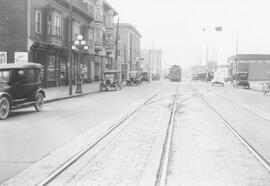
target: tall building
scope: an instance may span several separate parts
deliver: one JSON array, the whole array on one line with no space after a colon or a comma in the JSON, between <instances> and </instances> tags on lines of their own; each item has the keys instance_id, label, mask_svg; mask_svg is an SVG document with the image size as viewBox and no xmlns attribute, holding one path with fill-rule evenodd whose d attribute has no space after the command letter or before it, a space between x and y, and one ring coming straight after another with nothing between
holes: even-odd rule
<instances>
[{"instance_id":1,"label":"tall building","mask_svg":"<svg viewBox=\"0 0 270 186\"><path fill-rule=\"evenodd\" d=\"M142 66L144 71L149 71L151 75L152 73L161 75L162 71L162 50L158 49L144 49L142 50L141 51L141 57L143 58L142 62Z\"/></svg>"},{"instance_id":2,"label":"tall building","mask_svg":"<svg viewBox=\"0 0 270 186\"><path fill-rule=\"evenodd\" d=\"M118 45L118 61L121 66L123 78L126 78L128 72L131 71L138 70L139 66L138 67L139 63L138 59L141 57L140 52L140 40L142 36L139 32L135 27L128 23L119 23Z\"/></svg>"},{"instance_id":3,"label":"tall building","mask_svg":"<svg viewBox=\"0 0 270 186\"><path fill-rule=\"evenodd\" d=\"M46 87L67 85L69 81L68 71L72 69L72 82L74 83L78 73L78 69L80 69L84 82L90 82L96 79L100 79L103 68L114 56L111 56L112 50L111 42L106 42L106 39L110 38L110 28L112 31L113 20L113 16L117 14L115 10L104 0L72 0L72 11L73 18L70 23L70 0L0 0L0 20L1 24L0 35L0 62L7 63L18 63L24 61L28 61L43 64L42 75L42 86ZM70 68L68 62L69 34L72 34L72 44L78 35L82 35L89 49L81 54L82 60L79 59L79 50L72 50L72 65ZM78 61L82 61L79 67ZM70 25L72 28L70 31Z\"/></svg>"}]
</instances>

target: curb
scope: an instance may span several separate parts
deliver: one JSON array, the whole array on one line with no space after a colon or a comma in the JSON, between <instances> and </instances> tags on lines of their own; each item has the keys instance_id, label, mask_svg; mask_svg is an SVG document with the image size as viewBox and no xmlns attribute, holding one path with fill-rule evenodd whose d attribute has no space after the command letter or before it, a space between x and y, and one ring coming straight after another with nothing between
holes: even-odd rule
<instances>
[{"instance_id":1,"label":"curb","mask_svg":"<svg viewBox=\"0 0 270 186\"><path fill-rule=\"evenodd\" d=\"M67 96L55 98L47 99L45 99L44 103L48 103L64 100L74 98L80 97L92 94L100 93L102 91L97 90L96 91L84 93L82 94L78 94ZM122 85L122 88L126 86L127 85Z\"/></svg>"},{"instance_id":2,"label":"curb","mask_svg":"<svg viewBox=\"0 0 270 186\"><path fill-rule=\"evenodd\" d=\"M48 99L43 102L46 103L51 103L52 102L64 100L73 98L82 97L86 95L95 94L95 93L99 93L101 91L93 91L95 92L90 92L77 95L74 95L61 97Z\"/></svg>"}]
</instances>

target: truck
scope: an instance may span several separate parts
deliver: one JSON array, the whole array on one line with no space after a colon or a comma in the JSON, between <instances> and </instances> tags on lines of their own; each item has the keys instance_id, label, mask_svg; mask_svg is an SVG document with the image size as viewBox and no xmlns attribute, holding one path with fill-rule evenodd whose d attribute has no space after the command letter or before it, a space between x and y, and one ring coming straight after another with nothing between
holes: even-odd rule
<instances>
[{"instance_id":1,"label":"truck","mask_svg":"<svg viewBox=\"0 0 270 186\"><path fill-rule=\"evenodd\" d=\"M215 72L214 71L214 76L211 82L212 86L216 85L220 85L224 87L225 81L225 74L219 71Z\"/></svg>"}]
</instances>

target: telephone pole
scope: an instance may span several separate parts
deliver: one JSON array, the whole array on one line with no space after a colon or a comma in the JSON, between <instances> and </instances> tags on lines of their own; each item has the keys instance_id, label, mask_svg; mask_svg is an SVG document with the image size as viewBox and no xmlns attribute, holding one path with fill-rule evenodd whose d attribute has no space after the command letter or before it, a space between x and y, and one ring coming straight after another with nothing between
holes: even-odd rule
<instances>
[{"instance_id":1,"label":"telephone pole","mask_svg":"<svg viewBox=\"0 0 270 186\"><path fill-rule=\"evenodd\" d=\"M69 23L69 66L68 70L69 70L68 74L69 78L69 95L72 95L72 19L73 15L72 14L72 0L70 0L70 5L69 9L70 7Z\"/></svg>"}]
</instances>

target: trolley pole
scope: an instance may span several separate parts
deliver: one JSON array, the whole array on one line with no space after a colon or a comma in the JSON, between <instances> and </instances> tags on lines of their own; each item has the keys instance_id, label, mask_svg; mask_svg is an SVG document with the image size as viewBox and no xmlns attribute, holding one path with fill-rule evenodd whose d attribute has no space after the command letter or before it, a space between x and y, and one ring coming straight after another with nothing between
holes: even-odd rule
<instances>
[{"instance_id":1,"label":"trolley pole","mask_svg":"<svg viewBox=\"0 0 270 186\"><path fill-rule=\"evenodd\" d=\"M72 11L72 0L70 0L70 8L69 23L69 70L68 68L69 72L68 70L69 84L69 95L72 95L72 16L73 18Z\"/></svg>"}]
</instances>

